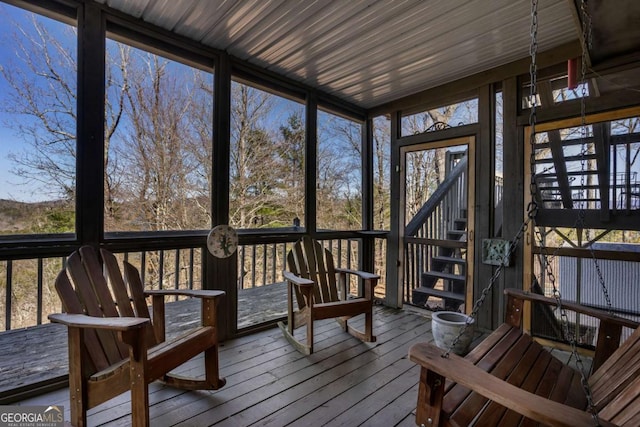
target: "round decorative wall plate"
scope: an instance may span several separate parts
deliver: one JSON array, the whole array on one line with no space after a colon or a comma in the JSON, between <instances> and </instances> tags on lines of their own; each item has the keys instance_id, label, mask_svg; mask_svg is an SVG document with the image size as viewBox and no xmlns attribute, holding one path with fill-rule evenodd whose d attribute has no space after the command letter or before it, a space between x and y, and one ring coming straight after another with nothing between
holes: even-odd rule
<instances>
[{"instance_id":1,"label":"round decorative wall plate","mask_svg":"<svg viewBox=\"0 0 640 427\"><path fill-rule=\"evenodd\" d=\"M227 225L218 225L209 232L207 239L207 246L210 253L217 258L226 258L232 255L237 250L238 240L237 232L231 227Z\"/></svg>"}]
</instances>

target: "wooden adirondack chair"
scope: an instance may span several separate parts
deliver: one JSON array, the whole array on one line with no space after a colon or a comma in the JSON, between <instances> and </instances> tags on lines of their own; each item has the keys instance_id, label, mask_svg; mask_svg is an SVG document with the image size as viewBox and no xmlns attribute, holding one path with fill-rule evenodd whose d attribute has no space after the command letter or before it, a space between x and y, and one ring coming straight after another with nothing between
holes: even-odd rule
<instances>
[{"instance_id":1,"label":"wooden adirondack chair","mask_svg":"<svg viewBox=\"0 0 640 427\"><path fill-rule=\"evenodd\" d=\"M451 353L448 358L441 357L444 351L428 343L415 344L409 351L409 358L421 366L416 421L417 425L450 426L504 426L540 424L556 426L593 426L598 424L587 409L587 400L579 372L560 362L529 336L521 331L523 307L533 302L555 306L555 299L516 290L506 290L508 301L506 322L463 358ZM640 329L637 322L612 316L605 312L563 301L563 308L599 319L599 329L593 364L593 373L588 380L601 426L640 426ZM620 347L622 327L636 329Z\"/></svg>"},{"instance_id":2,"label":"wooden adirondack chair","mask_svg":"<svg viewBox=\"0 0 640 427\"><path fill-rule=\"evenodd\" d=\"M51 314L49 320L68 325L69 355L69 381L71 412L71 422L77 426L86 426L86 410L131 389L132 426L149 426L148 401L148 383L160 378L169 385L187 389L218 389L226 383L219 376L216 307L224 291L192 291L188 290L144 291L137 268L124 261L124 280L114 254L101 249L102 264L93 247L85 246L68 257L66 270L61 271L56 280L56 288L63 304L64 314ZM184 295L202 298L202 326L195 329L176 339L165 342L164 331L164 295ZM199 380L180 377L168 372L204 351L205 377ZM153 325L147 306L145 296L152 296L153 310Z\"/></svg>"},{"instance_id":3,"label":"wooden adirondack chair","mask_svg":"<svg viewBox=\"0 0 640 427\"><path fill-rule=\"evenodd\" d=\"M337 318L345 331L366 342L375 342L373 331L373 292L379 278L378 275L342 268L335 268L331 252L323 248L320 243L308 237L304 237L295 243L287 258L288 271L283 273L288 285L288 324L278 323L286 338L300 351L305 354L313 354L313 322L320 319ZM364 296L349 298L347 287L347 278L349 274L355 275L362 279L364 287ZM365 332L355 329L347 323L347 319L360 314L365 314ZM306 344L294 338L294 329L306 325ZM297 309L294 308L294 294L297 302Z\"/></svg>"}]
</instances>

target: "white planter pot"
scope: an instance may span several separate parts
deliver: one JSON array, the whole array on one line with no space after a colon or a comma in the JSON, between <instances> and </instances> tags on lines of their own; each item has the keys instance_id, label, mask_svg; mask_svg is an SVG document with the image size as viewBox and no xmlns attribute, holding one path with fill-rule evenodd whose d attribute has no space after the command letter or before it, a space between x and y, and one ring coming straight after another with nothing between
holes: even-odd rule
<instances>
[{"instance_id":1,"label":"white planter pot","mask_svg":"<svg viewBox=\"0 0 640 427\"><path fill-rule=\"evenodd\" d=\"M441 311L432 313L432 334L434 338L436 346L447 351L452 343L466 323L469 322L469 325L460 338L454 348L451 349L452 352L459 355L463 355L467 353L473 337L475 321L470 317L462 313L447 311Z\"/></svg>"}]
</instances>

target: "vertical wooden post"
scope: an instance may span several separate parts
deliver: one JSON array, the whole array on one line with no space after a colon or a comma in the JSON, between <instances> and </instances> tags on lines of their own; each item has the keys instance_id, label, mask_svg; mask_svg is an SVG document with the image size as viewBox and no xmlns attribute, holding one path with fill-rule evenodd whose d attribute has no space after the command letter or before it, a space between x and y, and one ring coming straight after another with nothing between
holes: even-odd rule
<instances>
[{"instance_id":1,"label":"vertical wooden post","mask_svg":"<svg viewBox=\"0 0 640 427\"><path fill-rule=\"evenodd\" d=\"M403 277L401 272L402 240L403 232L401 222L400 202L401 198L400 190L401 188L400 180L401 176L400 170L401 164L400 153L400 149L397 141L400 134L400 113L397 111L391 114L391 129L390 194L390 230L387 240L387 277L385 295L386 304L392 307L401 307L403 302Z\"/></svg>"},{"instance_id":2,"label":"vertical wooden post","mask_svg":"<svg viewBox=\"0 0 640 427\"><path fill-rule=\"evenodd\" d=\"M470 206L468 210L475 209L475 224L469 224L469 229L474 230L474 241L469 243L474 245L474 251L477 255L474 260L474 282L466 285L474 288L472 303L479 297L483 289L489 284L488 280L493 274L492 267L480 262L482 251L482 240L492 236L493 212L494 206L493 202L495 161L494 150L495 122L495 95L493 85L483 85L478 92L478 120L480 129L475 142L475 188L470 187L469 192L474 192L475 207ZM494 285L492 292L487 298L478 314L477 325L482 328L493 329L501 323L502 316L497 308L502 297L502 293L498 286ZM474 170L471 166L470 171ZM474 181L469 179L470 183Z\"/></svg>"},{"instance_id":3,"label":"vertical wooden post","mask_svg":"<svg viewBox=\"0 0 640 427\"><path fill-rule=\"evenodd\" d=\"M528 169L524 169L524 154L523 150L524 138L522 134L522 128L517 126L517 116L519 101L518 78L514 77L503 81L502 85L503 101L503 169L503 210L508 208L508 212L503 213L502 237L509 239L516 235L521 226L525 214L524 197L525 188L523 179ZM521 242L520 247L516 249L512 266L504 270L499 284L502 291L506 286L517 287L523 280L523 266L525 261L523 255L523 242Z\"/></svg>"},{"instance_id":4,"label":"vertical wooden post","mask_svg":"<svg viewBox=\"0 0 640 427\"><path fill-rule=\"evenodd\" d=\"M306 103L305 118L306 122L305 137L306 142L305 151L305 205L305 228L308 235L315 235L317 224L316 212L317 208L316 185L317 149L317 129L318 101L316 91L310 91Z\"/></svg>"},{"instance_id":5,"label":"vertical wooden post","mask_svg":"<svg viewBox=\"0 0 640 427\"><path fill-rule=\"evenodd\" d=\"M231 132L230 128L231 118L231 84L232 66L228 55L222 53L215 65L214 83L215 87L214 96L214 135L212 151L212 171L213 175L211 193L212 226L228 223L229 219L230 147ZM237 323L237 253L225 259L215 258L203 246L203 257L206 261L203 273L203 288L208 289L219 289L225 291L226 297L222 306L218 311L218 331L220 340L224 340L236 331Z\"/></svg>"},{"instance_id":6,"label":"vertical wooden post","mask_svg":"<svg viewBox=\"0 0 640 427\"><path fill-rule=\"evenodd\" d=\"M374 191L373 162L373 122L371 118L367 117L362 126L363 131L362 136L362 186L363 190L362 195L362 212L363 230L373 230L374 224L374 220L373 216L374 204L373 195ZM375 238L367 235L362 237L359 256L361 263L358 269L370 272L375 272ZM363 295L363 281L358 279L358 295Z\"/></svg>"},{"instance_id":7,"label":"vertical wooden post","mask_svg":"<svg viewBox=\"0 0 640 427\"><path fill-rule=\"evenodd\" d=\"M84 2L78 12L78 47L77 76L78 80L77 107L77 133L76 220L77 237L81 243L96 246L103 239L104 195L104 155L105 77L105 50L106 24L99 5L93 2Z\"/></svg>"}]
</instances>

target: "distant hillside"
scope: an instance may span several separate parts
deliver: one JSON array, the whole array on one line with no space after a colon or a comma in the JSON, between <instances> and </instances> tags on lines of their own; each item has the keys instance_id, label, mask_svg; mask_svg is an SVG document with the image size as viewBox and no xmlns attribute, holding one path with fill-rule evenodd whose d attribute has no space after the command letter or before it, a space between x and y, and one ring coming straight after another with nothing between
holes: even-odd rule
<instances>
[{"instance_id":1,"label":"distant hillside","mask_svg":"<svg viewBox=\"0 0 640 427\"><path fill-rule=\"evenodd\" d=\"M61 200L38 202L21 202L10 200L0 199L0 234L16 234L40 232L63 232L72 230L65 230L66 226L61 223L68 223L69 219L69 215L73 213L73 207L69 202Z\"/></svg>"}]
</instances>

